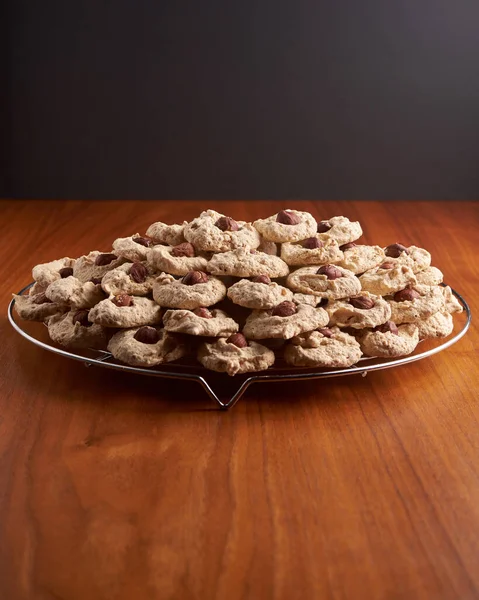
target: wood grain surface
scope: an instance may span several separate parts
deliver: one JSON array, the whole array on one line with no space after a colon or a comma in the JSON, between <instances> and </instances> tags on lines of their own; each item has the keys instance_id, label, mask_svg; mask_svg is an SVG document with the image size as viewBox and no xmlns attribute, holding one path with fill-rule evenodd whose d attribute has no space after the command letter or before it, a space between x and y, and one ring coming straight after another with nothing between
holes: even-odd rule
<instances>
[{"instance_id":1,"label":"wood grain surface","mask_svg":"<svg viewBox=\"0 0 479 600\"><path fill-rule=\"evenodd\" d=\"M479 598L479 336L475 319L468 334L452 348L421 362L368 375L316 382L253 386L231 412L217 411L197 384L145 378L85 367L34 347L12 330L5 316L10 294L30 282L32 265L66 255L75 257L93 249L108 250L115 237L144 231L150 222L189 220L207 206L245 220L274 213L283 205L273 202L96 202L2 201L0 207L2 227L0 288L2 301L0 360L0 598L7 600L162 600L459 599ZM324 219L339 213L362 221L365 241L384 245L397 241L427 247L449 283L465 296L477 316L479 309L479 269L477 259L479 203L401 202L298 202L294 205Z\"/></svg>"}]
</instances>

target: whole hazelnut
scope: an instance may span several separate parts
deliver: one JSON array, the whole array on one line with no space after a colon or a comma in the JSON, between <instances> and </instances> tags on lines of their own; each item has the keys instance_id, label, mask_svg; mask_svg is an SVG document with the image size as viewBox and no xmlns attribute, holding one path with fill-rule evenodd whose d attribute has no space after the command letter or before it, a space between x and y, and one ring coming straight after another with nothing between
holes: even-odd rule
<instances>
[{"instance_id":1,"label":"whole hazelnut","mask_svg":"<svg viewBox=\"0 0 479 600\"><path fill-rule=\"evenodd\" d=\"M146 267L140 262L134 262L129 270L129 274L132 280L137 283L142 283L146 281L148 275L148 271Z\"/></svg>"},{"instance_id":2,"label":"whole hazelnut","mask_svg":"<svg viewBox=\"0 0 479 600\"><path fill-rule=\"evenodd\" d=\"M184 242L172 248L171 254L176 257L195 257L195 249L193 245L188 242Z\"/></svg>"},{"instance_id":3,"label":"whole hazelnut","mask_svg":"<svg viewBox=\"0 0 479 600\"><path fill-rule=\"evenodd\" d=\"M59 272L61 279L66 278L70 276L73 276L73 268L71 267L65 267L61 269L60 268Z\"/></svg>"},{"instance_id":4,"label":"whole hazelnut","mask_svg":"<svg viewBox=\"0 0 479 600\"><path fill-rule=\"evenodd\" d=\"M398 329L396 325L393 321L388 321L383 324L375 328L375 331L379 331L380 332L385 333L389 332L395 335L399 335L399 333Z\"/></svg>"},{"instance_id":5,"label":"whole hazelnut","mask_svg":"<svg viewBox=\"0 0 479 600\"><path fill-rule=\"evenodd\" d=\"M382 269L389 270L389 269L393 269L395 265L394 264L394 263L390 261L387 261L380 265L381 270Z\"/></svg>"},{"instance_id":6,"label":"whole hazelnut","mask_svg":"<svg viewBox=\"0 0 479 600\"><path fill-rule=\"evenodd\" d=\"M252 280L252 282L265 284L270 284L271 282L271 280L269 276L267 275L261 275L254 277Z\"/></svg>"},{"instance_id":7,"label":"whole hazelnut","mask_svg":"<svg viewBox=\"0 0 479 600\"><path fill-rule=\"evenodd\" d=\"M157 330L153 327L149 326L140 327L134 335L134 339L142 343L147 344L154 344L158 342L159 338L159 334Z\"/></svg>"},{"instance_id":8,"label":"whole hazelnut","mask_svg":"<svg viewBox=\"0 0 479 600\"><path fill-rule=\"evenodd\" d=\"M127 307L133 305L133 299L130 295L126 294L120 294L115 296L110 300L118 307Z\"/></svg>"},{"instance_id":9,"label":"whole hazelnut","mask_svg":"<svg viewBox=\"0 0 479 600\"><path fill-rule=\"evenodd\" d=\"M350 242L350 243L345 244L341 246L340 245L340 250L343 251L345 251L353 248L357 246L358 245L354 242Z\"/></svg>"},{"instance_id":10,"label":"whole hazelnut","mask_svg":"<svg viewBox=\"0 0 479 600\"><path fill-rule=\"evenodd\" d=\"M289 225L295 225L300 223L301 221L300 217L296 214L290 211L283 210L277 214L276 221L282 224Z\"/></svg>"},{"instance_id":11,"label":"whole hazelnut","mask_svg":"<svg viewBox=\"0 0 479 600\"><path fill-rule=\"evenodd\" d=\"M331 338L333 337L333 332L331 329L327 328L321 328L317 330L317 331L321 333L324 337Z\"/></svg>"},{"instance_id":12,"label":"whole hazelnut","mask_svg":"<svg viewBox=\"0 0 479 600\"><path fill-rule=\"evenodd\" d=\"M324 233L330 230L331 228L331 226L329 222L325 221L321 221L317 223L317 233Z\"/></svg>"},{"instance_id":13,"label":"whole hazelnut","mask_svg":"<svg viewBox=\"0 0 479 600\"><path fill-rule=\"evenodd\" d=\"M371 309L375 306L375 302L372 298L365 296L357 296L349 299L349 303L356 308L361 309L367 310Z\"/></svg>"},{"instance_id":14,"label":"whole hazelnut","mask_svg":"<svg viewBox=\"0 0 479 600\"><path fill-rule=\"evenodd\" d=\"M223 216L218 219L215 224L216 226L217 227L223 231L237 231L239 230L239 226L237 222L233 219L231 217Z\"/></svg>"},{"instance_id":15,"label":"whole hazelnut","mask_svg":"<svg viewBox=\"0 0 479 600\"><path fill-rule=\"evenodd\" d=\"M200 271L191 271L185 275L181 280L183 284L188 285L194 285L208 282L209 278L208 274L204 272Z\"/></svg>"},{"instance_id":16,"label":"whole hazelnut","mask_svg":"<svg viewBox=\"0 0 479 600\"><path fill-rule=\"evenodd\" d=\"M343 277L343 273L336 267L334 265L326 264L328 265L323 265L317 270L317 274L324 275L326 275L327 279L330 280L334 280Z\"/></svg>"},{"instance_id":17,"label":"whole hazelnut","mask_svg":"<svg viewBox=\"0 0 479 600\"><path fill-rule=\"evenodd\" d=\"M234 333L236 334L233 334L227 338L226 342L229 343L233 344L239 348L244 348L248 346L248 343L246 339L243 334L239 333Z\"/></svg>"},{"instance_id":18,"label":"whole hazelnut","mask_svg":"<svg viewBox=\"0 0 479 600\"><path fill-rule=\"evenodd\" d=\"M115 254L111 253L102 253L97 256L95 260L95 265L98 266L105 266L109 264L118 258Z\"/></svg>"},{"instance_id":19,"label":"whole hazelnut","mask_svg":"<svg viewBox=\"0 0 479 600\"><path fill-rule=\"evenodd\" d=\"M78 322L81 326L85 327L89 327L93 325L93 323L88 320L89 311L87 310L80 310L76 311L72 318L73 325L74 324Z\"/></svg>"},{"instance_id":20,"label":"whole hazelnut","mask_svg":"<svg viewBox=\"0 0 479 600\"><path fill-rule=\"evenodd\" d=\"M395 243L390 245L385 248L385 252L386 256L393 258L397 258L404 252L409 255L409 250L403 245L399 243Z\"/></svg>"},{"instance_id":21,"label":"whole hazelnut","mask_svg":"<svg viewBox=\"0 0 479 600\"><path fill-rule=\"evenodd\" d=\"M315 237L311 237L301 242L301 244L304 248L308 249L312 249L319 248L323 247L324 245L322 241Z\"/></svg>"},{"instance_id":22,"label":"whole hazelnut","mask_svg":"<svg viewBox=\"0 0 479 600\"><path fill-rule=\"evenodd\" d=\"M411 288L406 288L404 289L399 291L394 294L394 299L396 302L411 301L420 297L420 295L415 289Z\"/></svg>"},{"instance_id":23,"label":"whole hazelnut","mask_svg":"<svg viewBox=\"0 0 479 600\"><path fill-rule=\"evenodd\" d=\"M143 236L139 236L131 239L136 243L141 245L145 247L150 247L152 243L152 241L149 237Z\"/></svg>"},{"instance_id":24,"label":"whole hazelnut","mask_svg":"<svg viewBox=\"0 0 479 600\"><path fill-rule=\"evenodd\" d=\"M209 319L213 318L213 315L207 308L201 307L193 310L193 313L198 316L202 318Z\"/></svg>"},{"instance_id":25,"label":"whole hazelnut","mask_svg":"<svg viewBox=\"0 0 479 600\"><path fill-rule=\"evenodd\" d=\"M296 314L297 310L297 307L295 303L290 301L284 301L273 308L272 313L273 316L287 317Z\"/></svg>"}]
</instances>

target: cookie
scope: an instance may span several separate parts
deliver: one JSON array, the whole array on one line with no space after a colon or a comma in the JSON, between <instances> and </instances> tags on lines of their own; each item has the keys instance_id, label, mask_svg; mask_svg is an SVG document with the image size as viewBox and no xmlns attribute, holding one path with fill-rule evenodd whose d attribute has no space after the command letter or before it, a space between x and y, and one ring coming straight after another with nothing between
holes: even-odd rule
<instances>
[{"instance_id":1,"label":"cookie","mask_svg":"<svg viewBox=\"0 0 479 600\"><path fill-rule=\"evenodd\" d=\"M184 233L186 240L194 245L198 250L216 252L226 252L238 248L257 248L260 243L260 236L254 227L249 223L242 221L237 221L213 210L208 210L201 213L200 216L185 226Z\"/></svg>"},{"instance_id":2,"label":"cookie","mask_svg":"<svg viewBox=\"0 0 479 600\"><path fill-rule=\"evenodd\" d=\"M64 277L67 277L73 274L72 269L75 264L75 259L66 257L61 259L55 260L50 262L37 265L33 268L32 273L33 279L41 286L45 288L53 282Z\"/></svg>"},{"instance_id":3,"label":"cookie","mask_svg":"<svg viewBox=\"0 0 479 600\"><path fill-rule=\"evenodd\" d=\"M335 240L330 240L322 241L318 235L317 235L295 243L288 242L281 245L281 257L289 266L308 265L318 265L330 263L337 263L343 260L344 256Z\"/></svg>"},{"instance_id":4,"label":"cookie","mask_svg":"<svg viewBox=\"0 0 479 600\"><path fill-rule=\"evenodd\" d=\"M150 367L180 359L187 354L188 348L184 341L177 336L163 329L149 326L143 326L121 331L112 336L108 344L108 349L117 360L134 367Z\"/></svg>"},{"instance_id":5,"label":"cookie","mask_svg":"<svg viewBox=\"0 0 479 600\"><path fill-rule=\"evenodd\" d=\"M324 221L317 222L317 233L319 233L322 240L325 241L329 239L335 240L340 246L357 240L363 234L360 222L352 222L347 218L343 216L336 216Z\"/></svg>"},{"instance_id":6,"label":"cookie","mask_svg":"<svg viewBox=\"0 0 479 600\"><path fill-rule=\"evenodd\" d=\"M395 243L384 248L384 251L388 260L396 261L402 265L410 266L415 273L422 271L431 265L431 256L429 252L414 245L407 247L399 243Z\"/></svg>"},{"instance_id":7,"label":"cookie","mask_svg":"<svg viewBox=\"0 0 479 600\"><path fill-rule=\"evenodd\" d=\"M89 310L72 310L64 314L57 314L47 319L48 332L51 339L56 343L66 348L81 349L106 349L108 339L107 332L101 325L93 324L88 318Z\"/></svg>"},{"instance_id":8,"label":"cookie","mask_svg":"<svg viewBox=\"0 0 479 600\"><path fill-rule=\"evenodd\" d=\"M92 282L87 282L83 283L74 277L70 276L63 279L59 279L51 283L48 287L45 292L46 297L53 302L64 304L76 309L84 309L91 308L106 297L100 285Z\"/></svg>"},{"instance_id":9,"label":"cookie","mask_svg":"<svg viewBox=\"0 0 479 600\"><path fill-rule=\"evenodd\" d=\"M45 293L38 293L40 294L18 295L14 294L12 295L15 301L14 308L19 317L24 320L31 321L43 321L48 317L52 316L58 313L62 313L68 310L68 306L52 302L46 297Z\"/></svg>"},{"instance_id":10,"label":"cookie","mask_svg":"<svg viewBox=\"0 0 479 600\"><path fill-rule=\"evenodd\" d=\"M316 235L316 221L312 215L306 212L289 209L280 212L265 219L256 220L253 224L259 233L267 240L278 243L291 242L296 242Z\"/></svg>"},{"instance_id":11,"label":"cookie","mask_svg":"<svg viewBox=\"0 0 479 600\"><path fill-rule=\"evenodd\" d=\"M306 331L310 331L327 325L329 318L327 312L322 308L315 308L309 305L296 305L292 302L285 301L272 310L262 311L253 311L251 315L247 318L243 331L244 335L249 339L269 339L276 338L289 339Z\"/></svg>"},{"instance_id":12,"label":"cookie","mask_svg":"<svg viewBox=\"0 0 479 600\"><path fill-rule=\"evenodd\" d=\"M411 354L415 349L419 341L418 329L415 324L406 324L396 327L392 321L388 326L383 326L382 330L365 330L358 338L363 354L369 357L376 357L391 358Z\"/></svg>"},{"instance_id":13,"label":"cookie","mask_svg":"<svg viewBox=\"0 0 479 600\"><path fill-rule=\"evenodd\" d=\"M351 272L341 267L330 265L324 265L320 267L314 266L305 267L298 269L290 274L287 279L287 283L288 287L297 292L315 295L321 298L335 299L348 297L358 294L362 288L358 278Z\"/></svg>"},{"instance_id":14,"label":"cookie","mask_svg":"<svg viewBox=\"0 0 479 600\"><path fill-rule=\"evenodd\" d=\"M437 267L430 266L423 270L418 272L416 275L417 282L418 284L431 286L438 285L443 282L443 274Z\"/></svg>"},{"instance_id":15,"label":"cookie","mask_svg":"<svg viewBox=\"0 0 479 600\"><path fill-rule=\"evenodd\" d=\"M359 344L355 338L336 327L324 328L299 335L292 338L291 343L284 348L284 357L287 363L296 367L319 367L342 368L348 367L358 362L362 354Z\"/></svg>"},{"instance_id":16,"label":"cookie","mask_svg":"<svg viewBox=\"0 0 479 600\"><path fill-rule=\"evenodd\" d=\"M379 266L362 274L359 278L362 290L370 293L383 296L392 294L408 286L414 286L418 282L411 265L406 265L399 262L388 259Z\"/></svg>"},{"instance_id":17,"label":"cookie","mask_svg":"<svg viewBox=\"0 0 479 600\"><path fill-rule=\"evenodd\" d=\"M223 311L218 309L209 310L205 308L198 308L193 311L181 309L175 310L167 310L164 315L163 320L164 328L168 331L197 336L220 337L227 337L238 331L239 325Z\"/></svg>"},{"instance_id":18,"label":"cookie","mask_svg":"<svg viewBox=\"0 0 479 600\"><path fill-rule=\"evenodd\" d=\"M125 262L124 258L120 257L113 253L104 253L97 251L93 251L77 259L73 267L73 276L83 282L94 280L99 280L108 272L118 267Z\"/></svg>"},{"instance_id":19,"label":"cookie","mask_svg":"<svg viewBox=\"0 0 479 600\"><path fill-rule=\"evenodd\" d=\"M237 249L232 251L213 255L209 262L207 267L208 271L214 275L228 275L238 277L253 277L261 275L268 275L269 277L276 278L286 276L289 272L289 267L281 258L254 250L244 249Z\"/></svg>"},{"instance_id":20,"label":"cookie","mask_svg":"<svg viewBox=\"0 0 479 600\"><path fill-rule=\"evenodd\" d=\"M344 254L342 261L338 262L338 265L356 274L360 274L375 268L385 262L385 255L383 250L380 246L374 245L358 245L353 242L340 247Z\"/></svg>"},{"instance_id":21,"label":"cookie","mask_svg":"<svg viewBox=\"0 0 479 600\"><path fill-rule=\"evenodd\" d=\"M443 338L448 336L452 333L454 324L453 323L453 319L451 314L447 312L437 312L429 317L415 323L418 328L420 340L425 339Z\"/></svg>"},{"instance_id":22,"label":"cookie","mask_svg":"<svg viewBox=\"0 0 479 600\"><path fill-rule=\"evenodd\" d=\"M368 292L361 292L361 295L354 296L348 299L339 300L332 302L330 301L325 308L329 315L330 319L330 324L340 327L350 327L356 329L360 329L370 327L375 327L384 323L391 318L391 309L388 302L381 297L373 295Z\"/></svg>"},{"instance_id":23,"label":"cookie","mask_svg":"<svg viewBox=\"0 0 479 600\"><path fill-rule=\"evenodd\" d=\"M148 258L148 262L156 271L163 271L175 275L185 275L191 271L205 271L208 263L208 260L202 256L198 256L196 250L192 244L187 241L177 246L166 246L160 245L151 249Z\"/></svg>"},{"instance_id":24,"label":"cookie","mask_svg":"<svg viewBox=\"0 0 479 600\"><path fill-rule=\"evenodd\" d=\"M112 295L127 294L137 296L144 296L150 293L158 275L151 266L144 262L137 262L133 263L129 262L121 265L105 274L101 281L101 287L107 294Z\"/></svg>"},{"instance_id":25,"label":"cookie","mask_svg":"<svg viewBox=\"0 0 479 600\"><path fill-rule=\"evenodd\" d=\"M146 236L152 239L154 242L174 246L182 243L186 241L184 237L184 228L188 221L185 221L181 224L168 225L161 222L156 222L149 226L146 232Z\"/></svg>"},{"instance_id":26,"label":"cookie","mask_svg":"<svg viewBox=\"0 0 479 600\"><path fill-rule=\"evenodd\" d=\"M28 293L31 297L37 294L44 293L46 290L48 286L46 286L42 285L37 282L36 282L29 288Z\"/></svg>"},{"instance_id":27,"label":"cookie","mask_svg":"<svg viewBox=\"0 0 479 600\"><path fill-rule=\"evenodd\" d=\"M462 305L452 292L451 288L448 286L439 286L439 289L444 299L445 311L449 313L459 313L463 312L463 307Z\"/></svg>"},{"instance_id":28,"label":"cookie","mask_svg":"<svg viewBox=\"0 0 479 600\"><path fill-rule=\"evenodd\" d=\"M275 356L273 351L260 344L253 341L246 341L244 337L240 334L235 334L229 338L221 338L213 342L206 342L201 345L198 351L198 360L205 368L222 373L226 373L231 376L242 373L261 371L265 370L274 364Z\"/></svg>"},{"instance_id":29,"label":"cookie","mask_svg":"<svg viewBox=\"0 0 479 600\"><path fill-rule=\"evenodd\" d=\"M269 277L264 275L259 277L259 281L243 279L232 285L227 291L227 295L233 303L251 309L272 309L281 302L285 300L292 300L293 294L290 290L276 283L271 281Z\"/></svg>"},{"instance_id":30,"label":"cookie","mask_svg":"<svg viewBox=\"0 0 479 600\"><path fill-rule=\"evenodd\" d=\"M119 238L114 241L112 245L113 250L116 255L125 259L131 262L138 262L146 260L149 252L150 247L154 246L154 243L152 239L146 236L141 236L137 233L131 236L123 238Z\"/></svg>"},{"instance_id":31,"label":"cookie","mask_svg":"<svg viewBox=\"0 0 479 600\"><path fill-rule=\"evenodd\" d=\"M156 303L148 298L136 296L134 297L124 294L103 300L92 308L89 313L89 320L97 324L107 327L130 328L145 325L152 325L160 323L162 314L161 307Z\"/></svg>"},{"instance_id":32,"label":"cookie","mask_svg":"<svg viewBox=\"0 0 479 600\"><path fill-rule=\"evenodd\" d=\"M440 286L431 286L417 285L412 288L406 288L395 293L393 297L387 299L391 309L391 320L398 325L404 323L413 323L422 319L425 319L444 308L444 297Z\"/></svg>"},{"instance_id":33,"label":"cookie","mask_svg":"<svg viewBox=\"0 0 479 600\"><path fill-rule=\"evenodd\" d=\"M161 306L172 308L193 309L201 307L208 307L213 305L222 300L226 294L226 287L222 281L201 271L194 271L189 273L181 279L176 279L170 275L164 274L158 277L153 287L153 296L156 302Z\"/></svg>"},{"instance_id":34,"label":"cookie","mask_svg":"<svg viewBox=\"0 0 479 600\"><path fill-rule=\"evenodd\" d=\"M323 305L327 304L327 300L311 294L295 293L293 295L292 301L298 304L306 304L315 307L319 305L323 306Z\"/></svg>"}]
</instances>

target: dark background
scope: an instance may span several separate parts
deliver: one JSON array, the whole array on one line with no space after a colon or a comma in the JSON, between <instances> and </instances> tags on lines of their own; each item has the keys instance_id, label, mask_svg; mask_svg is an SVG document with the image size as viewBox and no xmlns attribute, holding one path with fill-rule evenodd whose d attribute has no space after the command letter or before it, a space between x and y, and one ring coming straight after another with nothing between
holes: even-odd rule
<instances>
[{"instance_id":1,"label":"dark background","mask_svg":"<svg viewBox=\"0 0 479 600\"><path fill-rule=\"evenodd\" d=\"M8 0L2 20L2 194L17 197L88 198L266 198L479 199L479 2L475 0L276 0L272 1L180 0Z\"/></svg>"}]
</instances>

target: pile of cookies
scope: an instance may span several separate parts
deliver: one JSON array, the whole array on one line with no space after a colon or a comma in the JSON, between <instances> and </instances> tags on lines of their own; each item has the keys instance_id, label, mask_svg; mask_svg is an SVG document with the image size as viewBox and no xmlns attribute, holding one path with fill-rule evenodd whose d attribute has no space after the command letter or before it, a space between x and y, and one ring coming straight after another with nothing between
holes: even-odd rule
<instances>
[{"instance_id":1,"label":"pile of cookies","mask_svg":"<svg viewBox=\"0 0 479 600\"><path fill-rule=\"evenodd\" d=\"M249 224L208 209L192 221L173 225L153 223L146 232L115 240L110 252L93 251L76 259L66 258L35 266L29 295L14 296L16 313L25 320L44 321L53 342L70 349L108 349L117 360L132 366L150 367L194 355L205 368L231 375L268 369L281 357L292 367L349 367L363 357L395 357L412 353L420 340L448 336L453 330L452 314L463 309L449 288L438 285L444 280L440 270L431 266L431 254L422 248L395 243L385 248L355 243L363 233L360 224L340 215L318 223L310 213L289 209Z\"/></svg>"}]
</instances>

